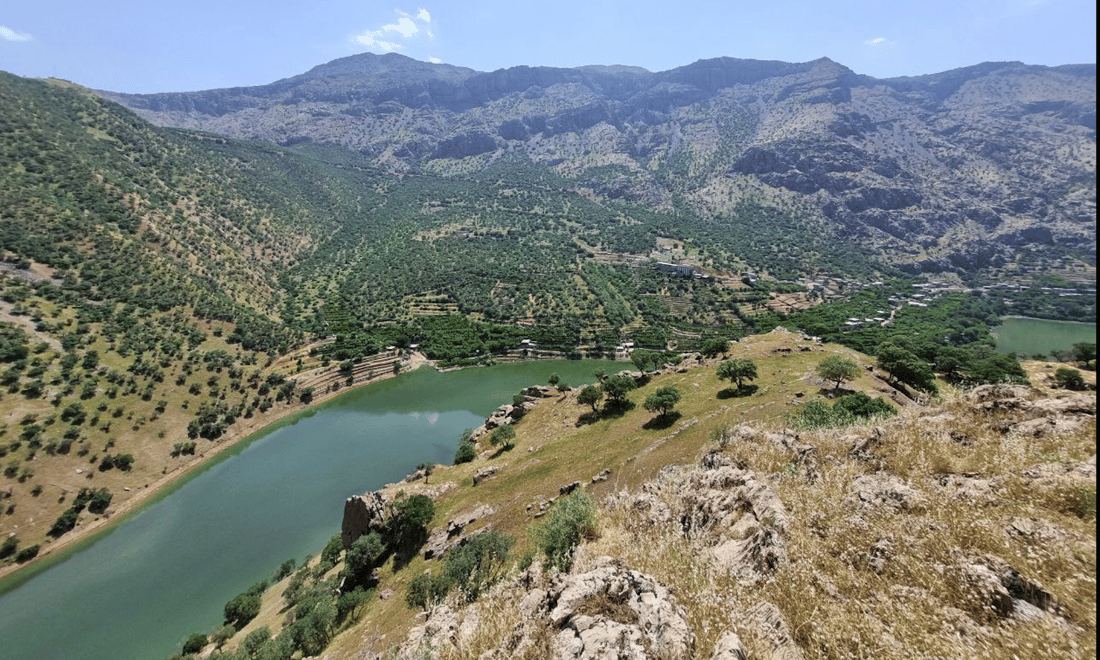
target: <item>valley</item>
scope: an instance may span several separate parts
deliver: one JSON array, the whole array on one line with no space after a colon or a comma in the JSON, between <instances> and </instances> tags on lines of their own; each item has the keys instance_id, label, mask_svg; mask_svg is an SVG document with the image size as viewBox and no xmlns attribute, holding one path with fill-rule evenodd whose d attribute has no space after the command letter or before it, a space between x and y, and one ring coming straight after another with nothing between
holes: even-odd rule
<instances>
[{"instance_id":1,"label":"valley","mask_svg":"<svg viewBox=\"0 0 1100 660\"><path fill-rule=\"evenodd\" d=\"M874 79L827 59L796 64L717 58L658 73L634 67L523 67L487 72L362 53L265 86L137 96L0 73L0 212L0 574L8 591L99 532L246 447L253 432L324 411L333 398L386 389L438 367L448 378L505 368L538 371L554 358L591 376L586 359L632 362L644 392L652 370L665 382L712 388L717 355L760 361L760 395L686 396L683 405L694 425L657 436L639 409L627 415L629 433L595 413L600 428L632 447L636 458L612 451L617 485L639 487L667 464L698 461L710 434L747 420L772 430L805 404L833 399L801 352L850 356L868 371L853 390L887 397L915 420L926 405L955 406L971 389L1006 383L1052 394L1057 369L1084 369L1083 387L1095 387L1095 346L1086 335L1025 365L997 348L993 330L1006 315L1095 324L1095 65L1043 67L1003 61L910 78ZM555 441L602 452L567 376L544 429L519 423L519 440L533 453ZM939 462L917 469L928 477L945 464L1011 472L1046 455L1087 463L1075 434L1069 445L1020 448L1012 469L938 447ZM371 636L408 630L411 615L400 597L369 610ZM556 455L528 466L543 491L555 480L585 478L573 456ZM477 490L511 506L524 487L506 475ZM264 623L277 635L287 610L266 595ZM459 436L454 432L431 447L434 462L447 463ZM1078 627L1094 601L1080 597L1062 591ZM494 528L521 536L526 512L503 517ZM309 578L322 591L340 574L335 561ZM493 392L495 406L545 378ZM465 487L474 466L439 468ZM1091 515L1061 503L1055 513L1084 519ZM294 548L297 555L325 540L317 534ZM404 456L391 481L420 462ZM891 468L904 471L916 459L896 457ZM234 569L235 590L254 578ZM456 514L460 495L435 518ZM345 634L337 653L355 652ZM194 610L194 627L213 625ZM408 572L387 589L405 589Z\"/></svg>"}]
</instances>

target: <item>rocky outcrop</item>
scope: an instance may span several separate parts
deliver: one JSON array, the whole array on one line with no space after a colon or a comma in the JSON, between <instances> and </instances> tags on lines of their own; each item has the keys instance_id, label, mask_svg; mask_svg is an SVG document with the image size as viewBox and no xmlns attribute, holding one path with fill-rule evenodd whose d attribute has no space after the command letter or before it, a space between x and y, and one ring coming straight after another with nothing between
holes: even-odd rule
<instances>
[{"instance_id":1,"label":"rocky outcrop","mask_svg":"<svg viewBox=\"0 0 1100 660\"><path fill-rule=\"evenodd\" d=\"M371 492L363 495L349 497L345 502L344 512L341 530L341 540L344 548L348 549L360 536L372 532L383 532L388 509L386 500L380 492Z\"/></svg>"},{"instance_id":2,"label":"rocky outcrop","mask_svg":"<svg viewBox=\"0 0 1100 660\"><path fill-rule=\"evenodd\" d=\"M889 511L897 513L906 512L917 512L927 507L927 496L916 490L897 475L886 473L877 473L869 475L857 475L850 485L849 492L845 499L845 505L855 510L869 508Z\"/></svg>"},{"instance_id":3,"label":"rocky outcrop","mask_svg":"<svg viewBox=\"0 0 1100 660\"><path fill-rule=\"evenodd\" d=\"M485 518L493 513L494 509L486 505L482 505L472 510L465 512L452 518L441 528L437 528L428 539L422 549L424 559L431 559L440 557L450 550L463 545L468 535L463 532L470 525Z\"/></svg>"},{"instance_id":4,"label":"rocky outcrop","mask_svg":"<svg viewBox=\"0 0 1100 660\"><path fill-rule=\"evenodd\" d=\"M775 490L755 473L738 466L720 452L711 452L705 456L698 468L663 471L659 479L646 485L641 493L627 497L622 503L648 525L674 525L682 535L706 548L718 565L747 582L767 578L787 561L785 536L789 522L787 511Z\"/></svg>"}]
</instances>

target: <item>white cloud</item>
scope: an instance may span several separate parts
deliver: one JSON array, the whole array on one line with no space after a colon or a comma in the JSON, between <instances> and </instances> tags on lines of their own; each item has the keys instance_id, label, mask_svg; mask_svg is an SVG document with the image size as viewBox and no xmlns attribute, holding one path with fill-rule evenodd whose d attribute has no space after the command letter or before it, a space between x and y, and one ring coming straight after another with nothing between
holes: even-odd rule
<instances>
[{"instance_id":1,"label":"white cloud","mask_svg":"<svg viewBox=\"0 0 1100 660\"><path fill-rule=\"evenodd\" d=\"M374 29L364 31L360 34L353 36L351 40L376 52L387 53L397 51L406 52L406 45L434 39L434 34L428 27L431 22L431 16L427 9L421 7L415 16L408 12L399 9L395 10L397 21L384 24Z\"/></svg>"},{"instance_id":2,"label":"white cloud","mask_svg":"<svg viewBox=\"0 0 1100 660\"><path fill-rule=\"evenodd\" d=\"M428 61L431 63L435 64L439 64L444 63L442 62L444 61L439 58L435 57L430 57Z\"/></svg>"},{"instance_id":3,"label":"white cloud","mask_svg":"<svg viewBox=\"0 0 1100 660\"><path fill-rule=\"evenodd\" d=\"M368 47L377 48L383 52L393 52L399 50L403 47L402 44L387 41L380 39L382 35L382 31L368 31L363 34L355 37L356 42Z\"/></svg>"},{"instance_id":4,"label":"white cloud","mask_svg":"<svg viewBox=\"0 0 1100 660\"><path fill-rule=\"evenodd\" d=\"M0 25L0 38L7 41L18 42L24 42L33 40L32 36L28 34L20 33L6 26Z\"/></svg>"},{"instance_id":5,"label":"white cloud","mask_svg":"<svg viewBox=\"0 0 1100 660\"><path fill-rule=\"evenodd\" d=\"M888 40L884 37L878 37L866 40L862 43L869 46L874 46L888 44Z\"/></svg>"},{"instance_id":6,"label":"white cloud","mask_svg":"<svg viewBox=\"0 0 1100 660\"><path fill-rule=\"evenodd\" d=\"M407 39L411 37L420 30L413 20L403 15L396 24L387 24L383 26L382 30L397 32Z\"/></svg>"}]
</instances>

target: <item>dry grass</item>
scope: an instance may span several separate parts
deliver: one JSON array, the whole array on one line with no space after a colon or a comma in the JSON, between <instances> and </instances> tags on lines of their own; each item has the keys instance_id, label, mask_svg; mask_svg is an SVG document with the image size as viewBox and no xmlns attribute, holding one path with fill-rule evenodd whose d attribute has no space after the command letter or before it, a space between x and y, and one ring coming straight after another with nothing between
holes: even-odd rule
<instances>
[{"instance_id":1,"label":"dry grass","mask_svg":"<svg viewBox=\"0 0 1100 660\"><path fill-rule=\"evenodd\" d=\"M525 506L557 495L558 487L579 479L599 502L599 536L579 548L573 572L590 570L601 556L616 557L671 589L696 636L696 657L708 657L723 632L736 631L754 658L769 658L772 643L744 615L763 600L777 605L789 624L793 640L812 658L1084 658L1096 656L1095 530L1077 486L1038 489L1020 475L1039 464L1086 461L1095 454L1095 420L1049 438L1001 433L1005 419L973 411L963 400L965 393L946 389L936 406L906 408L899 417L879 425L884 432L870 462L849 457L850 442L873 434L872 426L800 434L800 442L817 447L822 478L811 484L799 473L795 453L771 442L733 442L722 450L770 482L791 516L785 544L789 561L769 580L754 584L739 582L715 561L703 542L685 539L674 524L665 528L642 521L613 494L638 491L668 465L695 465L724 428L741 423L780 431L798 391L812 396L821 386L811 374L824 352L776 352L799 341L779 332L734 345L734 354L757 360L760 390L754 397L719 400L714 394L726 385L715 378L713 365L660 376L630 396L637 403L658 386L675 384L683 393L680 422L663 431L642 428L651 415L637 407L621 417L578 426L577 419L587 410L567 394L538 407L517 425L517 448L487 462L504 466L498 475L473 488L469 477L487 461L440 469L432 480L457 484L437 501L436 525L481 503L491 503L497 511L483 524L517 537L516 556L533 548L527 532L536 521ZM961 559L988 555L999 558L1056 596L1059 615L1023 620L1000 618L967 587L957 568ZM384 569L384 583L396 596L370 605L363 624L337 638L327 654L334 659L358 657L369 641L398 644L410 626L422 621L403 603L404 583L433 565L419 558L398 574ZM506 583L465 611L478 619L475 634L437 652L447 660L475 659L499 647L524 621L517 605L527 589ZM902 513L857 508L845 500L855 477L880 471L898 474L922 499L923 505ZM976 475L990 484L989 497L970 501L939 485L944 475ZM1030 538L1007 531L1016 520L1029 521L1059 536ZM540 628L537 644L514 657L544 657L554 630ZM853 387L881 395L883 383L865 371ZM589 478L605 467L613 469L609 481L589 484ZM658 491L675 510L674 488ZM614 602L592 604L614 614ZM824 351L847 352L827 345Z\"/></svg>"}]
</instances>

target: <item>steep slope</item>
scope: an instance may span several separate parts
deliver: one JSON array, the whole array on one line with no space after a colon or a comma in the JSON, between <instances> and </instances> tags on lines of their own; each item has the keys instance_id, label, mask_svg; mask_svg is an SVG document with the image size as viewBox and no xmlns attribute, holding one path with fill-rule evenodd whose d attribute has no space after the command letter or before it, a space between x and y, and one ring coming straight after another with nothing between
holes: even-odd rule
<instances>
[{"instance_id":1,"label":"steep slope","mask_svg":"<svg viewBox=\"0 0 1100 660\"><path fill-rule=\"evenodd\" d=\"M735 343L726 357L753 360L758 368L757 391L726 397L713 361L694 354L657 374L632 374L640 385L625 405L597 415L572 392L543 387L525 388L523 404L505 406L485 424L512 423L516 447L494 451L485 428L477 430L480 454L470 462L424 472L346 502L342 533L318 559L267 588L258 616L233 636L219 657L236 658L242 647L307 651L325 658L579 658L620 657L714 658L975 657L1011 658L1025 647L1070 659L1095 655L1095 402L1093 396L1050 389L1054 364L1028 363L1032 386L989 385L970 391L948 389L941 400L917 405L892 388L867 356L779 329ZM839 428L798 427L798 410L838 396L815 372L815 365L832 354L858 361L860 376L844 388L890 399L899 414ZM355 541L383 529L395 505L418 495L432 498L435 507L424 546L366 559ZM511 536L516 542L505 564L467 573L481 591L464 582L428 597L428 608L415 603L416 585L448 574L484 532ZM595 527L575 530L561 566L545 553L550 527L565 528L576 503L581 492L594 504ZM323 603L347 578L343 568L369 575L369 591L353 605L325 610ZM664 386L682 392L675 419L662 421L639 405Z\"/></svg>"},{"instance_id":2,"label":"steep slope","mask_svg":"<svg viewBox=\"0 0 1100 660\"><path fill-rule=\"evenodd\" d=\"M479 171L505 155L519 153L556 171L572 189L604 199L630 200L699 217L714 224L737 224L740 204L751 198L794 209L802 216L824 218L850 241L911 272L981 272L990 277L1011 277L1037 268L1089 273L1095 262L1095 65L1044 67L1011 62L983 64L928 76L882 80L859 75L828 59L798 64L717 58L658 73L629 69L518 67L487 73L415 62L401 56L361 54L264 87L162 95L108 95L155 122L283 143L311 140L344 145L392 171L428 171L451 175Z\"/></svg>"}]
</instances>

